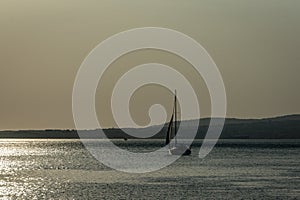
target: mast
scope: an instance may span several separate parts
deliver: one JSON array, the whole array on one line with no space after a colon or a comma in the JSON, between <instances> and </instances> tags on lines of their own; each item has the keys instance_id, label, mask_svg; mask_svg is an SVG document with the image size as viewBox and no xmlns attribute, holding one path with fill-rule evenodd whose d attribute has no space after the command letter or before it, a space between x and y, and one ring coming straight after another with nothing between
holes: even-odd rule
<instances>
[{"instance_id":1,"label":"mast","mask_svg":"<svg viewBox=\"0 0 300 200\"><path fill-rule=\"evenodd\" d=\"M174 133L175 143L175 147L177 144L177 140L176 136L177 132L177 93L175 89L175 96L174 103L174 107L175 121Z\"/></svg>"}]
</instances>

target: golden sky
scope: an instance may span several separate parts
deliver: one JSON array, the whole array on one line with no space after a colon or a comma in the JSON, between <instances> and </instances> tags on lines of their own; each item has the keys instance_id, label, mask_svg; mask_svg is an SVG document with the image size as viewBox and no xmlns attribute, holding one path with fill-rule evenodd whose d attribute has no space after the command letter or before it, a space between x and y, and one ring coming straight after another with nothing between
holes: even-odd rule
<instances>
[{"instance_id":1,"label":"golden sky","mask_svg":"<svg viewBox=\"0 0 300 200\"><path fill-rule=\"evenodd\" d=\"M87 54L99 43L114 34L133 28L151 26L170 28L185 33L203 45L214 60L222 74L227 94L228 107L226 116L243 118L264 117L295 113L300 113L300 95L299 91L300 79L300 0L208 0L204 1L154 0L149 1L139 0L100 1L96 0L81 1L77 0L27 0L23 1L15 0L0 0L0 129L20 129L73 128L72 109L72 88L77 71ZM203 82L187 70L189 64L173 55L168 53L151 50L131 53L117 60L113 65L108 78L98 87L103 89L97 96L97 112L104 117L103 125L109 127L114 125L111 118L105 98L110 93L111 81L118 77L124 68L148 62L159 62L171 65L187 74L196 86L197 94L201 101L201 108L202 116L210 116L209 97ZM133 101L132 115L142 124L147 122L147 114L145 109L145 103L138 93ZM147 98L149 102L155 101L162 95L161 102L167 106L171 95L163 95L164 91L148 88L150 94L154 95L156 99Z\"/></svg>"}]
</instances>

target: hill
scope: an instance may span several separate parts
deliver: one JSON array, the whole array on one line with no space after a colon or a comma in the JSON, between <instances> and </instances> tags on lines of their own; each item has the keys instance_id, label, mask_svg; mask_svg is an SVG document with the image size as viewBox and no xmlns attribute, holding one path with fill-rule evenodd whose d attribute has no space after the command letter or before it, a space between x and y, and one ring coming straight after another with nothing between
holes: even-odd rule
<instances>
[{"instance_id":1,"label":"hill","mask_svg":"<svg viewBox=\"0 0 300 200\"><path fill-rule=\"evenodd\" d=\"M281 116L272 118L256 119L244 119L226 118L224 127L221 135L221 139L300 139L300 115L288 115L286 116ZM0 138L79 138L76 130L61 130L50 129L46 130L30 130L8 131L0 131ZM113 128L111 129L104 129L104 131L109 138L135 138L125 133L120 129ZM210 118L205 118L200 120L200 125L198 128L196 139L200 139L204 138L207 131L210 120ZM153 130L157 130L157 125L141 129L129 128L123 129L129 133L153 133ZM197 120L188 120L184 121L181 121L180 124L185 132L189 132L193 127L198 126ZM165 138L166 129L168 124L164 124L164 127L155 135L150 138ZM86 138L97 138L97 130L85 130Z\"/></svg>"}]
</instances>

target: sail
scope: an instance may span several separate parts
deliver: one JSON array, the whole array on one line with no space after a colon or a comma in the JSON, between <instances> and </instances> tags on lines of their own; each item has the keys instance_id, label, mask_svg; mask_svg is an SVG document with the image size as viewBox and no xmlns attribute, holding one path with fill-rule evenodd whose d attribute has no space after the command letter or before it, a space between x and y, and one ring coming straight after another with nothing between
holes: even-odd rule
<instances>
[{"instance_id":1,"label":"sail","mask_svg":"<svg viewBox=\"0 0 300 200\"><path fill-rule=\"evenodd\" d=\"M171 120L170 120L167 132L166 141L165 145L166 143L166 145L170 143L171 138L172 128L173 118L174 114L172 114Z\"/></svg>"},{"instance_id":2,"label":"sail","mask_svg":"<svg viewBox=\"0 0 300 200\"><path fill-rule=\"evenodd\" d=\"M175 146L177 145L177 136L176 138L177 130L177 93L175 89L174 104L174 109L175 117L174 132Z\"/></svg>"}]
</instances>

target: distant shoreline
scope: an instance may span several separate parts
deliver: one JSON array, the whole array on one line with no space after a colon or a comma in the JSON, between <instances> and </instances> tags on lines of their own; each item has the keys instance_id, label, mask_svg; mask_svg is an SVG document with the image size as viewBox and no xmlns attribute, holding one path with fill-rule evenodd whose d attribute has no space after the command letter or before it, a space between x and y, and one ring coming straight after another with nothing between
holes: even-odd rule
<instances>
[{"instance_id":1,"label":"distant shoreline","mask_svg":"<svg viewBox=\"0 0 300 200\"><path fill-rule=\"evenodd\" d=\"M226 118L224 127L220 138L223 139L300 139L300 114L295 115L289 115L271 118L257 119L246 119ZM47 130L12 130L0 131L0 139L19 139L79 139L79 137L76 130L45 129ZM115 128L110 128L108 129L103 129L107 137L111 139L132 139L135 138L125 133L121 129ZM196 139L204 139L210 120L210 118L200 119L200 125L198 128ZM189 131L191 127L198 126L197 120L188 120L182 121L180 123L184 131ZM84 130L82 131L84 138L91 139L99 137L97 130ZM130 128L125 128L126 132L153 132L155 126L150 126L142 129ZM166 123L164 127L161 131L151 138L154 139L164 139L166 131Z\"/></svg>"}]
</instances>

